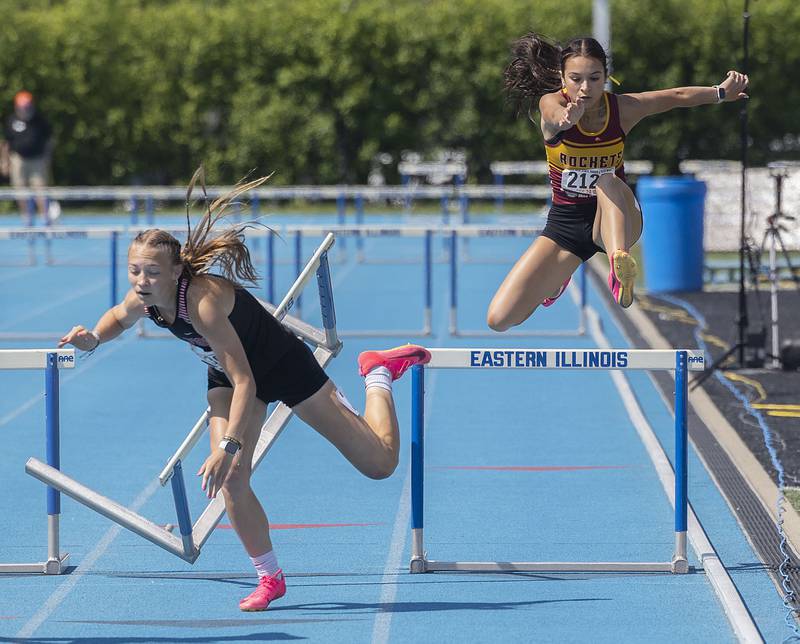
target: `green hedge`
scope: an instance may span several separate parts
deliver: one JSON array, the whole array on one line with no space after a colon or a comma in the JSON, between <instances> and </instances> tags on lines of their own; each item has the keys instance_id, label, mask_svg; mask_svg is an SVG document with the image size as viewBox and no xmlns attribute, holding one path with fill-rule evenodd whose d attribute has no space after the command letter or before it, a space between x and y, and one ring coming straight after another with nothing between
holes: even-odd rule
<instances>
[{"instance_id":1,"label":"green hedge","mask_svg":"<svg viewBox=\"0 0 800 644\"><path fill-rule=\"evenodd\" d=\"M405 148L427 153L443 148L465 148L473 177L486 181L491 160L543 158L540 136L525 118L515 119L501 93L501 78L511 41L530 28L562 39L591 31L591 1L565 3L561 0L371 0L235 0L227 2L166 2L81 0L28 2L22 11L15 0L0 0L0 99L5 117L17 88L31 89L57 132L55 175L60 184L149 183L184 183L196 165L203 161L213 182L233 181L254 169L258 174L276 170L274 184L364 182L376 152L390 152L396 160ZM709 85L721 80L728 69L740 67L742 10L727 0L612 0L614 68L623 92L687 84ZM795 66L790 43L800 31L800 5L793 0L773 0L753 5L750 120L754 163L769 159L771 142L798 133L797 118L786 106L798 104L798 86L790 81ZM629 138L629 157L653 159L662 171L674 170L679 158L738 158L740 110L735 104L677 111L644 121Z\"/></svg>"}]
</instances>

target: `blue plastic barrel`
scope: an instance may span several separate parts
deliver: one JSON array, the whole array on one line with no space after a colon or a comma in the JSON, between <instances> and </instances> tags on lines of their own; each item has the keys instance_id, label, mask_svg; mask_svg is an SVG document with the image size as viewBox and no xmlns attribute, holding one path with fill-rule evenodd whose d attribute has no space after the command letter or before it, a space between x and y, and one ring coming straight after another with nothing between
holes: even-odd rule
<instances>
[{"instance_id":1,"label":"blue plastic barrel","mask_svg":"<svg viewBox=\"0 0 800 644\"><path fill-rule=\"evenodd\" d=\"M676 291L700 291L703 285L703 224L706 183L691 176L644 176L639 178L637 185L637 194L644 216L644 227L642 239L645 287L649 293Z\"/></svg>"}]
</instances>

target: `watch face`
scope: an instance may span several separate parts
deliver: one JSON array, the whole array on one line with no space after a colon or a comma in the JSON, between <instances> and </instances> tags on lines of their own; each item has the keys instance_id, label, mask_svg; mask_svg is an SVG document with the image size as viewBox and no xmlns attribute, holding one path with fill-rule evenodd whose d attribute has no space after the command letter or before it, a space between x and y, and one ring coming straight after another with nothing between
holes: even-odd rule
<instances>
[{"instance_id":1,"label":"watch face","mask_svg":"<svg viewBox=\"0 0 800 644\"><path fill-rule=\"evenodd\" d=\"M224 440L221 445L225 451L233 455L237 454L238 446L234 443L232 441Z\"/></svg>"}]
</instances>

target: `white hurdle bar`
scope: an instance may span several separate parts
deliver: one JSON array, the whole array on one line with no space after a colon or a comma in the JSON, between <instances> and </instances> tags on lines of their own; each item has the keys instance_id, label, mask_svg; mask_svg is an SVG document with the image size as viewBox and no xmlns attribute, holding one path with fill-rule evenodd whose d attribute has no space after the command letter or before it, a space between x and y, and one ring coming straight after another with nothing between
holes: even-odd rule
<instances>
[{"instance_id":1,"label":"white hurdle bar","mask_svg":"<svg viewBox=\"0 0 800 644\"><path fill-rule=\"evenodd\" d=\"M25 467L27 473L191 564L196 560L203 546L224 514L224 499L220 493L208 505L193 526L191 522L182 473L182 460L199 440L206 426L208 409L205 411L159 476L162 486L171 479L180 535L173 535L166 527L159 525L72 479L53 466L30 457ZM294 329L291 320L287 320L287 314L299 294L315 273L317 277L324 329L319 329L303 324L296 329L302 337L314 336L318 342L313 354L323 368L338 354L342 346L337 334L335 312L327 253L334 242L334 235L329 232L273 314ZM254 471L292 417L292 410L282 403L277 405L262 426L252 463Z\"/></svg>"},{"instance_id":2,"label":"white hurdle bar","mask_svg":"<svg viewBox=\"0 0 800 644\"><path fill-rule=\"evenodd\" d=\"M74 368L75 362L74 349L33 349L31 350L0 350L0 369L43 369L45 373L46 458L49 465L57 470L60 462L59 421L59 370L65 368ZM60 493L52 487L47 487L47 513L48 517L47 530L47 560L43 562L29 563L0 563L0 573L28 573L61 574L65 571L69 555L60 553L59 521L60 517Z\"/></svg>"},{"instance_id":3,"label":"white hurdle bar","mask_svg":"<svg viewBox=\"0 0 800 644\"><path fill-rule=\"evenodd\" d=\"M411 445L412 491L412 552L410 567L412 573L439 571L490 571L501 572L524 571L577 572L662 572L685 573L689 570L687 558L687 474L688 440L687 424L688 370L702 371L705 365L704 352L695 350L564 349L432 348L430 363L412 367L412 441ZM524 369L604 370L611 369L638 370L675 370L675 545L671 560L664 562L477 562L428 560L424 545L424 371L431 368L448 369L492 369L501 368Z\"/></svg>"}]
</instances>

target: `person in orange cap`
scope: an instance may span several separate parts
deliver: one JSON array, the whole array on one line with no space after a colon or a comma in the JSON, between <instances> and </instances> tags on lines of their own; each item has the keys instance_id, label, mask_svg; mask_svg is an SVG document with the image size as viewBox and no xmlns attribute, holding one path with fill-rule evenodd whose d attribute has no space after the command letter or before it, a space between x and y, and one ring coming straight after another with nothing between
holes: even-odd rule
<instances>
[{"instance_id":1,"label":"person in orange cap","mask_svg":"<svg viewBox=\"0 0 800 644\"><path fill-rule=\"evenodd\" d=\"M28 91L22 90L14 96L14 111L4 124L4 140L0 145L0 155L5 161L4 166L14 188L44 188L49 182L53 145L52 128L47 120L37 108L32 94ZM29 199L18 199L19 209L25 225L32 226L34 213L28 207ZM42 196L35 199L40 216L48 223L46 198Z\"/></svg>"}]
</instances>

